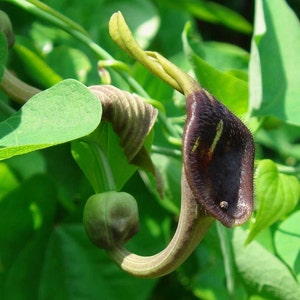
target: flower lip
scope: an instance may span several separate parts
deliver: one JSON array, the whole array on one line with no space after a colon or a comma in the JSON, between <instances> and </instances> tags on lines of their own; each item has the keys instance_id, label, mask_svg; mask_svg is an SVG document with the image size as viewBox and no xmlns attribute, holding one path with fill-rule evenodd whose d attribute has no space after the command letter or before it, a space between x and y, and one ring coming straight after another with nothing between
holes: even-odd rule
<instances>
[{"instance_id":1,"label":"flower lip","mask_svg":"<svg viewBox=\"0 0 300 300\"><path fill-rule=\"evenodd\" d=\"M183 150L184 168L189 185L197 199L209 214L213 216L226 226L230 227L234 225L239 225L247 221L251 214L253 209L253 177L254 145L251 133L243 123L222 104L204 90L199 87L199 90L187 96L187 119L184 131L183 140Z\"/></svg>"}]
</instances>

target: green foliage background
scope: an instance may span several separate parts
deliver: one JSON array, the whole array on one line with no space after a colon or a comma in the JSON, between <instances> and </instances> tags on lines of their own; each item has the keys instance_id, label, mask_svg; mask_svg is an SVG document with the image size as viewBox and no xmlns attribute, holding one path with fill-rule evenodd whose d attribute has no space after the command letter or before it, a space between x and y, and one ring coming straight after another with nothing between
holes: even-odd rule
<instances>
[{"instance_id":1,"label":"green foliage background","mask_svg":"<svg viewBox=\"0 0 300 300\"><path fill-rule=\"evenodd\" d=\"M282 299L300 299L300 207L299 203L300 119L300 55L299 1L278 0L226 1L215 2L200 0L159 1L151 0L50 0L44 2L56 11L49 11L53 18L45 17L40 9L32 9L37 1L0 1L0 9L6 11L11 18L16 36L16 45L7 54L4 36L0 35L0 52L1 74L5 66L15 72L19 78L46 91L37 95L21 108L0 91L0 159L0 299L142 299ZM131 193L138 201L141 224L140 232L128 244L128 248L139 254L150 255L160 251L171 238L178 218L180 205L181 136L185 113L184 98L132 60L113 43L108 33L108 22L111 15L118 10L122 11L137 40L143 48L157 51L196 77L201 84L241 118L253 132L256 144L255 198L256 207L253 217L242 228L226 229L216 222L191 257L175 272L161 279L136 279L118 269L105 253L92 245L83 231L82 214L84 204L93 191L90 181L96 171L90 168L86 178L74 159L79 148L78 138L91 134L102 137L100 143L104 149L118 182L118 188ZM128 74L137 81L151 98L151 102L165 115L172 132L166 130L161 121L155 124L151 155L165 182L165 198L161 199L155 190L152 176L143 171L136 172L136 167L128 164L116 137L109 124L103 123L97 128L101 114L101 107L84 86L102 83L98 73L98 60L103 65L108 65L110 56L127 64L129 68ZM113 85L123 90L131 90L129 83L120 76L121 69L108 67ZM70 19L61 19L55 12L59 12ZM90 167L87 155L82 163ZM85 29L91 38L85 40Z\"/></svg>"}]
</instances>

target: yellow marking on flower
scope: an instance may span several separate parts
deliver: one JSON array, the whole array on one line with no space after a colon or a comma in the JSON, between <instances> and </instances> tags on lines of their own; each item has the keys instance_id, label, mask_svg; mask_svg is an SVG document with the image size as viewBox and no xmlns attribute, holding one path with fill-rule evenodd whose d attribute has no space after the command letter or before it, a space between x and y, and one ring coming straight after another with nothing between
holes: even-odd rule
<instances>
[{"instance_id":1,"label":"yellow marking on flower","mask_svg":"<svg viewBox=\"0 0 300 300\"><path fill-rule=\"evenodd\" d=\"M214 138L210 148L209 150L211 154L212 154L222 134L223 130L223 119L222 121L221 119L217 125L216 130L216 134Z\"/></svg>"},{"instance_id":2,"label":"yellow marking on flower","mask_svg":"<svg viewBox=\"0 0 300 300\"><path fill-rule=\"evenodd\" d=\"M200 143L200 137L198 137L195 142L192 148L191 153L194 153L197 149Z\"/></svg>"}]
</instances>

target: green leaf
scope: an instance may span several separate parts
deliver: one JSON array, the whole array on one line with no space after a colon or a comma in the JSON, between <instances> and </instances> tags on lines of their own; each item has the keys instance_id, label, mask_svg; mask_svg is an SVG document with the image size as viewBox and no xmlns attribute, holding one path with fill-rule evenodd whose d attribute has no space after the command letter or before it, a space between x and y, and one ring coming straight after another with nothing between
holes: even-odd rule
<instances>
[{"instance_id":1,"label":"green leaf","mask_svg":"<svg viewBox=\"0 0 300 300\"><path fill-rule=\"evenodd\" d=\"M67 299L71 300L82 299L111 299L128 300L126 299L140 300L147 299L157 280L141 280L133 277L120 270L111 260L106 253L93 246L85 235L82 225L72 224L55 227L47 248L41 279L40 292L41 299L53 299L53 291L55 291L55 299Z\"/></svg>"},{"instance_id":2,"label":"green leaf","mask_svg":"<svg viewBox=\"0 0 300 300\"><path fill-rule=\"evenodd\" d=\"M296 66L300 66L300 31L299 20L295 14L284 0L266 1L256 0L255 25L255 30L252 42L250 65L250 103L253 116L267 116L272 115L290 123L299 125L300 121L299 117L300 113L300 109L298 104L299 96L299 83L300 71Z\"/></svg>"},{"instance_id":3,"label":"green leaf","mask_svg":"<svg viewBox=\"0 0 300 300\"><path fill-rule=\"evenodd\" d=\"M71 155L70 150L70 145L67 143L48 148L34 153L42 153L45 160L47 173L53 178L55 178L56 185L58 193L59 205L59 212L66 214L69 221L75 221L82 220L82 212L85 202L92 193L92 189L85 177L83 176L82 172Z\"/></svg>"},{"instance_id":4,"label":"green leaf","mask_svg":"<svg viewBox=\"0 0 300 300\"><path fill-rule=\"evenodd\" d=\"M104 14L109 18L114 12L119 11L124 12L125 19L128 20L129 27L132 28L132 31L135 38L141 46L143 48L147 48L157 32L159 25L159 18L155 7L152 1L146 0L134 0L128 1L116 0L108 1L104 7ZM106 34L108 31L106 26L106 28Z\"/></svg>"},{"instance_id":5,"label":"green leaf","mask_svg":"<svg viewBox=\"0 0 300 300\"><path fill-rule=\"evenodd\" d=\"M233 259L232 248L232 233L228 228L224 227L221 223L217 222L216 225L219 239L223 257L223 260L226 277L226 283L227 289L232 298L238 298L233 296L237 291L235 284L235 268Z\"/></svg>"},{"instance_id":6,"label":"green leaf","mask_svg":"<svg viewBox=\"0 0 300 300\"><path fill-rule=\"evenodd\" d=\"M84 53L77 49L68 47L66 45L62 45L53 49L45 58L48 64L52 66L53 70L59 74L64 78L73 78L78 79L81 83L86 81L88 70L89 72L91 68L91 64L88 58Z\"/></svg>"},{"instance_id":7,"label":"green leaf","mask_svg":"<svg viewBox=\"0 0 300 300\"><path fill-rule=\"evenodd\" d=\"M56 190L52 181L49 177L42 175L38 175L26 181L17 189L6 197L0 204L0 244L1 242L0 256L3 264L4 286L4 299L10 300L15 299L37 299L38 290L37 287L39 283L42 263L50 231L52 226L55 213L56 203ZM18 285L18 289L14 288Z\"/></svg>"},{"instance_id":8,"label":"green leaf","mask_svg":"<svg viewBox=\"0 0 300 300\"><path fill-rule=\"evenodd\" d=\"M199 269L194 271L197 273L193 276L192 289L194 294L200 299L207 299L211 300L222 299L226 300L233 299L243 299L239 293L241 292L235 285L234 295L228 287L228 280L231 281L230 274L228 274L226 267L228 257L224 257L223 255L231 256L232 254L231 245L227 244L226 255L223 251L224 242L226 239L226 243L230 242L232 233L228 229L224 229L221 242L219 238L220 238L216 223L214 223L205 236L195 253L198 259L198 265L194 263L193 268L197 268Z\"/></svg>"},{"instance_id":9,"label":"green leaf","mask_svg":"<svg viewBox=\"0 0 300 300\"><path fill-rule=\"evenodd\" d=\"M278 300L296 300L300 299L300 287L287 267L276 257L255 241L247 246L245 246L246 233L240 228L235 228L234 233L233 241L234 257L237 269L245 284L249 293L254 295L257 294L267 299Z\"/></svg>"},{"instance_id":10,"label":"green leaf","mask_svg":"<svg viewBox=\"0 0 300 300\"><path fill-rule=\"evenodd\" d=\"M41 85L46 88L50 87L60 82L63 78L57 74L55 72L42 58L30 49L23 45L16 43L13 48L19 56L26 71L30 74L31 78L37 82Z\"/></svg>"},{"instance_id":11,"label":"green leaf","mask_svg":"<svg viewBox=\"0 0 300 300\"><path fill-rule=\"evenodd\" d=\"M256 213L255 220L251 225L249 235L247 239L247 243L251 242L259 232L271 225L290 212L294 209L299 199L300 193L300 187L298 179L294 176L279 173L276 164L272 161L267 159L261 161L257 167L256 178L256 195L258 203L258 208Z\"/></svg>"},{"instance_id":12,"label":"green leaf","mask_svg":"<svg viewBox=\"0 0 300 300\"><path fill-rule=\"evenodd\" d=\"M186 11L177 9L171 5L165 1L160 1L158 7L158 11L160 19L160 26L151 47L159 49L159 52L164 54L164 56L173 62L179 67L183 66L176 60L175 62L173 59L174 55L179 55L183 56L182 47L182 43L181 38L182 30L187 22L193 19L191 15L186 13ZM176 20L176 22L173 21ZM169 25L172 24L172 26ZM172 45L172 47L169 46Z\"/></svg>"},{"instance_id":13,"label":"green leaf","mask_svg":"<svg viewBox=\"0 0 300 300\"><path fill-rule=\"evenodd\" d=\"M187 55L188 56L196 76L201 86L206 89L231 110L236 114L240 116L247 112L248 100L248 83L230 74L218 70L209 64L196 53L194 49L195 45L195 34L192 30L191 25L188 23L184 31L183 36L184 48Z\"/></svg>"},{"instance_id":14,"label":"green leaf","mask_svg":"<svg viewBox=\"0 0 300 300\"><path fill-rule=\"evenodd\" d=\"M76 140L72 142L72 155L88 179L95 192L99 193L107 190L105 180L101 180L103 174L105 177L105 172L103 169L103 164L101 160L97 149L99 147L106 157L111 171L116 188L118 192L137 169L137 167L129 163L121 146L119 138L112 128L112 124L105 122L101 122L101 124L93 134L86 139L82 140Z\"/></svg>"},{"instance_id":15,"label":"green leaf","mask_svg":"<svg viewBox=\"0 0 300 300\"><path fill-rule=\"evenodd\" d=\"M198 53L200 57L204 58L207 62L217 69L224 72L231 70L237 71L238 70L246 72L248 71L248 65L250 56L248 52L241 48L235 45L226 43L210 41L203 42L203 40L199 46L202 48L203 54L201 57L201 53Z\"/></svg>"},{"instance_id":16,"label":"green leaf","mask_svg":"<svg viewBox=\"0 0 300 300\"><path fill-rule=\"evenodd\" d=\"M0 162L0 204L2 199L2 198L11 191L15 189L19 184L18 180L9 167L6 163Z\"/></svg>"},{"instance_id":17,"label":"green leaf","mask_svg":"<svg viewBox=\"0 0 300 300\"><path fill-rule=\"evenodd\" d=\"M275 232L275 246L278 254L294 273L297 278L300 284L300 251L299 253L300 245L300 229L299 225L300 215L300 211L298 210L291 215L285 221L280 224L278 228Z\"/></svg>"},{"instance_id":18,"label":"green leaf","mask_svg":"<svg viewBox=\"0 0 300 300\"><path fill-rule=\"evenodd\" d=\"M13 263L15 257L31 237L42 228L49 225L54 215L56 200L56 192L52 181L46 175L37 175L24 182L17 188L5 196L3 200L0 203L0 242L1 246L0 251L0 256L3 261L5 272L9 270L11 263Z\"/></svg>"},{"instance_id":19,"label":"green leaf","mask_svg":"<svg viewBox=\"0 0 300 300\"><path fill-rule=\"evenodd\" d=\"M36 152L30 152L26 154L15 156L6 160L5 162L7 163L10 168L14 170L14 171L18 176L21 180L27 179L34 175L39 174L43 174L47 173L47 163L45 159L44 154L38 151L34 151Z\"/></svg>"},{"instance_id":20,"label":"green leaf","mask_svg":"<svg viewBox=\"0 0 300 300\"><path fill-rule=\"evenodd\" d=\"M272 125L273 120L268 121L268 118L264 120L267 121L266 129L261 128L255 135L255 139L257 143L275 151L280 154L280 158L284 161L286 161L289 159L300 160L300 145L299 141L300 131L300 126L291 125L278 120L283 124L277 125L278 119L274 120L275 124L275 128L268 129L268 124Z\"/></svg>"},{"instance_id":21,"label":"green leaf","mask_svg":"<svg viewBox=\"0 0 300 300\"><path fill-rule=\"evenodd\" d=\"M21 109L6 120L0 123L0 159L4 159L36 150L73 140L91 133L99 124L101 116L101 105L98 99L84 85L74 80L70 79L59 83L51 88L36 95L29 100Z\"/></svg>"},{"instance_id":22,"label":"green leaf","mask_svg":"<svg viewBox=\"0 0 300 300\"><path fill-rule=\"evenodd\" d=\"M2 299L11 300L25 300L38 299L38 291L37 287L39 286L42 266L42 264L44 257L44 252L46 251L47 243L49 236L49 230L43 230L34 235L24 243L23 247L15 258L13 264L8 273L5 281L4 298ZM16 289L16 285L18 288Z\"/></svg>"},{"instance_id":23,"label":"green leaf","mask_svg":"<svg viewBox=\"0 0 300 300\"><path fill-rule=\"evenodd\" d=\"M175 215L179 215L181 194L181 184L180 184L182 168L182 161L178 159L166 155L156 154L152 154L151 158L161 175L163 184L164 198L160 201L161 205L167 209ZM153 193L155 193L155 186L153 183L151 186Z\"/></svg>"},{"instance_id":24,"label":"green leaf","mask_svg":"<svg viewBox=\"0 0 300 300\"><path fill-rule=\"evenodd\" d=\"M232 29L245 33L251 33L252 27L250 23L240 15L227 7L214 2L210 1L188 0L190 1L180 0L181 1L172 1L172 5L176 6L182 10L186 10L196 17L208 22L214 23L218 23L226 26Z\"/></svg>"}]
</instances>

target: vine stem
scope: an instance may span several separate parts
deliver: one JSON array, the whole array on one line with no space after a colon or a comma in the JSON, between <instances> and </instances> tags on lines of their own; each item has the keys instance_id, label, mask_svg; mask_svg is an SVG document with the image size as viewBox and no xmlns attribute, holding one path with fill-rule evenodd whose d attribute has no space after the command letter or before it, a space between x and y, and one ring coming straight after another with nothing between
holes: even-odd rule
<instances>
[{"instance_id":1,"label":"vine stem","mask_svg":"<svg viewBox=\"0 0 300 300\"><path fill-rule=\"evenodd\" d=\"M38 93L42 91L26 83L19 79L10 72L5 68L4 71L3 75L2 80L0 83L0 88L11 98L18 103L22 105L26 103L26 101Z\"/></svg>"},{"instance_id":2,"label":"vine stem","mask_svg":"<svg viewBox=\"0 0 300 300\"><path fill-rule=\"evenodd\" d=\"M197 201L195 197L192 193L185 178L184 171L182 171L181 190L181 208L179 220L176 231L172 239L166 248L157 254L150 256L140 256L130 252L122 246L117 246L111 249L107 250L107 252L120 268L134 276L148 278L153 278L163 276L174 271L179 266L184 262L198 245L208 230L214 220L211 216L207 215L202 207Z\"/></svg>"},{"instance_id":3,"label":"vine stem","mask_svg":"<svg viewBox=\"0 0 300 300\"><path fill-rule=\"evenodd\" d=\"M53 24L65 31L85 45L94 52L98 60L103 60L116 61L110 54L93 41L85 31L76 23L65 17L40 1L36 0L24 1L26 0L5 0L15 4L30 12L31 13L43 18ZM134 91L142 97L147 98L151 98L139 83L131 76L124 70L114 68L118 73L124 80ZM165 115L159 112L158 119L163 126L170 135L176 138L181 138L181 136L168 120Z\"/></svg>"}]
</instances>

